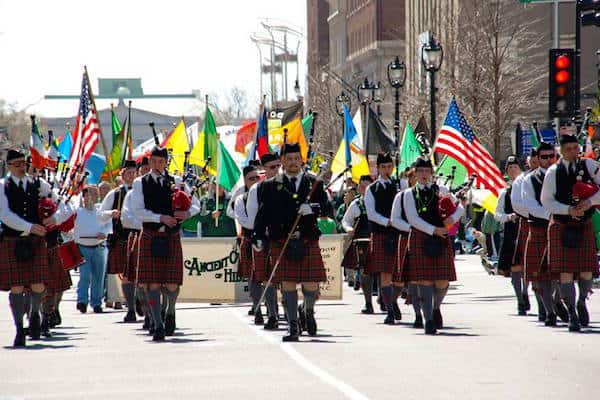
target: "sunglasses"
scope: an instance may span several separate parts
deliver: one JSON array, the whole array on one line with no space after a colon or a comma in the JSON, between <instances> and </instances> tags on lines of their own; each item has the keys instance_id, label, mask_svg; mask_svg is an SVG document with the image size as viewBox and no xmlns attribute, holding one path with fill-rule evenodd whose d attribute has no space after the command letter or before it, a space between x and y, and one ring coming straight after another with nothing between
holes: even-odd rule
<instances>
[{"instance_id":1,"label":"sunglasses","mask_svg":"<svg viewBox=\"0 0 600 400\"><path fill-rule=\"evenodd\" d=\"M555 158L555 154L550 154L552 155L542 155L538 156L539 158L544 160L549 159L553 159Z\"/></svg>"}]
</instances>

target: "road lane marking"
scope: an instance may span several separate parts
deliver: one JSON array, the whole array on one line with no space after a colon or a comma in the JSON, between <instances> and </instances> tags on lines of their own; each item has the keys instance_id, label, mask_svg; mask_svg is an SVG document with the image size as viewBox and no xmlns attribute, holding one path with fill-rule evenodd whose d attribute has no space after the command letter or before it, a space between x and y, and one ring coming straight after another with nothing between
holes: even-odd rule
<instances>
[{"instance_id":1,"label":"road lane marking","mask_svg":"<svg viewBox=\"0 0 600 400\"><path fill-rule=\"evenodd\" d=\"M260 337L272 344L277 346L302 368L344 394L348 399L355 400L369 400L369 398L361 393L353 387L346 383L340 380L314 364L301 354L289 343L284 343L278 338L267 333L264 329L260 329L256 326L248 323L248 321L243 314L241 314L234 309L229 310L246 326L256 333Z\"/></svg>"}]
</instances>

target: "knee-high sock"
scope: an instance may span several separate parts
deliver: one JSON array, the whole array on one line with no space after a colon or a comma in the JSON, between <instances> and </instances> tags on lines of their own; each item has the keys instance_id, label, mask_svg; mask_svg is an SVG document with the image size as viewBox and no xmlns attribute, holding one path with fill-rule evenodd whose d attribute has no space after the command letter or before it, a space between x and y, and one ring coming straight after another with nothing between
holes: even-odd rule
<instances>
[{"instance_id":1,"label":"knee-high sock","mask_svg":"<svg viewBox=\"0 0 600 400\"><path fill-rule=\"evenodd\" d=\"M303 290L304 300L304 305L306 312L309 312L314 313L314 307L316 302L317 290L313 291Z\"/></svg>"},{"instance_id":2,"label":"knee-high sock","mask_svg":"<svg viewBox=\"0 0 600 400\"><path fill-rule=\"evenodd\" d=\"M140 302L144 316L146 316L151 317L151 313L148 305L147 292L143 287L138 287L136 291L136 296Z\"/></svg>"},{"instance_id":3,"label":"knee-high sock","mask_svg":"<svg viewBox=\"0 0 600 400\"><path fill-rule=\"evenodd\" d=\"M258 283L254 281L251 280L249 283L250 296L252 300L254 310L255 309L256 309L262 293L262 286Z\"/></svg>"},{"instance_id":4,"label":"knee-high sock","mask_svg":"<svg viewBox=\"0 0 600 400\"><path fill-rule=\"evenodd\" d=\"M135 311L135 288L133 283L129 282L125 283L122 283L122 288L126 301L128 309L128 311Z\"/></svg>"},{"instance_id":5,"label":"knee-high sock","mask_svg":"<svg viewBox=\"0 0 600 400\"><path fill-rule=\"evenodd\" d=\"M24 303L24 297L23 293L15 294L10 292L9 299L12 313L14 322L17 328L23 328Z\"/></svg>"},{"instance_id":6,"label":"knee-high sock","mask_svg":"<svg viewBox=\"0 0 600 400\"><path fill-rule=\"evenodd\" d=\"M372 300L372 296L373 280L371 276L372 275L364 274L362 276L361 283L364 299L365 297L365 303L367 304L371 304Z\"/></svg>"},{"instance_id":7,"label":"knee-high sock","mask_svg":"<svg viewBox=\"0 0 600 400\"><path fill-rule=\"evenodd\" d=\"M156 328L160 327L164 327L161 312L162 311L161 306L161 293L160 289L149 289L147 292L148 303L154 322Z\"/></svg>"},{"instance_id":8,"label":"knee-high sock","mask_svg":"<svg viewBox=\"0 0 600 400\"><path fill-rule=\"evenodd\" d=\"M166 287L162 286L161 285L160 292L162 295L162 306L161 311L166 313L166 310L168 306L168 291Z\"/></svg>"},{"instance_id":9,"label":"knee-high sock","mask_svg":"<svg viewBox=\"0 0 600 400\"><path fill-rule=\"evenodd\" d=\"M556 314L554 304L552 282L550 281L540 281L537 286L537 290L540 294L542 299L543 305L548 315L549 314Z\"/></svg>"},{"instance_id":10,"label":"knee-high sock","mask_svg":"<svg viewBox=\"0 0 600 400\"><path fill-rule=\"evenodd\" d=\"M265 300L267 307L267 311L268 317L278 317L277 312L277 292L274 286L270 286L265 289Z\"/></svg>"},{"instance_id":11,"label":"knee-high sock","mask_svg":"<svg viewBox=\"0 0 600 400\"><path fill-rule=\"evenodd\" d=\"M529 282L524 280L523 281L523 289L522 291L524 296L528 296L529 294Z\"/></svg>"},{"instance_id":12,"label":"knee-high sock","mask_svg":"<svg viewBox=\"0 0 600 400\"><path fill-rule=\"evenodd\" d=\"M394 301L397 301L398 297L401 295L402 291L403 288L399 286L393 285L393 297Z\"/></svg>"},{"instance_id":13,"label":"knee-high sock","mask_svg":"<svg viewBox=\"0 0 600 400\"><path fill-rule=\"evenodd\" d=\"M523 272L521 271L511 271L511 281L518 303L522 303L523 301Z\"/></svg>"},{"instance_id":14,"label":"knee-high sock","mask_svg":"<svg viewBox=\"0 0 600 400\"><path fill-rule=\"evenodd\" d=\"M32 290L31 295L31 313L39 313L42 299L44 295L44 292L33 292Z\"/></svg>"},{"instance_id":15,"label":"knee-high sock","mask_svg":"<svg viewBox=\"0 0 600 400\"><path fill-rule=\"evenodd\" d=\"M578 283L579 289L579 294L578 301L582 302L586 302L587 296L590 292L592 287L592 280L587 280L579 279Z\"/></svg>"},{"instance_id":16,"label":"knee-high sock","mask_svg":"<svg viewBox=\"0 0 600 400\"><path fill-rule=\"evenodd\" d=\"M434 289L433 285L418 285L419 290L420 294L420 298L422 305L423 315L426 321L432 320L433 308L433 293Z\"/></svg>"},{"instance_id":17,"label":"knee-high sock","mask_svg":"<svg viewBox=\"0 0 600 400\"><path fill-rule=\"evenodd\" d=\"M177 297L178 297L180 290L179 285L174 291L167 290L168 304L166 311L167 316L168 315L175 315Z\"/></svg>"},{"instance_id":18,"label":"knee-high sock","mask_svg":"<svg viewBox=\"0 0 600 400\"><path fill-rule=\"evenodd\" d=\"M285 301L285 308L287 317L289 322L296 322L298 318L298 297L296 289L291 291L283 291L283 298Z\"/></svg>"},{"instance_id":19,"label":"knee-high sock","mask_svg":"<svg viewBox=\"0 0 600 400\"><path fill-rule=\"evenodd\" d=\"M568 308L570 313L571 313L575 306L576 294L574 282L567 283L561 283L560 287L563 298Z\"/></svg>"},{"instance_id":20,"label":"knee-high sock","mask_svg":"<svg viewBox=\"0 0 600 400\"><path fill-rule=\"evenodd\" d=\"M553 282L552 280L552 286L554 303L557 303L562 301L562 298L560 290L560 284L558 281L554 280Z\"/></svg>"},{"instance_id":21,"label":"knee-high sock","mask_svg":"<svg viewBox=\"0 0 600 400\"><path fill-rule=\"evenodd\" d=\"M440 288L434 287L434 304L433 309L438 310L439 309L444 299L447 294L449 287L450 286L448 286L444 288Z\"/></svg>"},{"instance_id":22,"label":"knee-high sock","mask_svg":"<svg viewBox=\"0 0 600 400\"><path fill-rule=\"evenodd\" d=\"M56 306L56 296L54 295L52 296L46 296L43 301L42 306L42 312L45 314L50 314L55 310Z\"/></svg>"},{"instance_id":23,"label":"knee-high sock","mask_svg":"<svg viewBox=\"0 0 600 400\"><path fill-rule=\"evenodd\" d=\"M420 316L421 314L421 303L419 297L418 289L418 285L414 284L409 284L408 289L409 289L409 293L411 297L411 302L416 316Z\"/></svg>"},{"instance_id":24,"label":"knee-high sock","mask_svg":"<svg viewBox=\"0 0 600 400\"><path fill-rule=\"evenodd\" d=\"M388 316L390 316L394 319L394 312L393 308L394 302L394 287L391 285L387 286L383 286L381 289L383 300L386 306Z\"/></svg>"},{"instance_id":25,"label":"knee-high sock","mask_svg":"<svg viewBox=\"0 0 600 400\"><path fill-rule=\"evenodd\" d=\"M538 313L540 312L545 311L545 307L543 301L540 288L540 282L538 281L536 282L532 282L532 285L538 306Z\"/></svg>"}]
</instances>

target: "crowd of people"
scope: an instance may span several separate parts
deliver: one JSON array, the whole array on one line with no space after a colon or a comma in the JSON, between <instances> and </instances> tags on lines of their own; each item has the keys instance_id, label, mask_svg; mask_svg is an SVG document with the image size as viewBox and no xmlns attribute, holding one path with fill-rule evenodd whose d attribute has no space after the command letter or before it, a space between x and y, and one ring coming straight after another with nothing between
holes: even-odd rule
<instances>
[{"instance_id":1,"label":"crowd of people","mask_svg":"<svg viewBox=\"0 0 600 400\"><path fill-rule=\"evenodd\" d=\"M86 185L83 178L68 191L29 170L25 154L11 149L7 156L8 175L0 181L0 219L2 223L0 289L8 291L16 332L14 347L25 347L27 335L34 340L51 335L50 329L62 322L59 307L63 292L72 285L69 271L65 269L64 248L78 254L77 310L85 314L89 305L95 313L101 313L106 281L120 283L127 311L123 322L136 322L139 314L154 341L162 341L176 330L176 304L183 278L182 237L238 237L239 253L238 273L248 281L254 323L275 331L281 322L277 292L280 291L288 331L282 341L298 341L301 334L317 335L315 305L319 297L319 284L327 280L319 243L320 235L343 233L348 237L342 263L348 284L364 294L363 314L374 314L373 299L375 294L388 326L403 318L398 299L402 296L415 312L414 326L431 335L444 328L442 305L451 281L458 279L453 259L470 225L477 228L485 252L498 253L498 273L511 278L519 316L530 310L528 286L531 282L538 305L538 318L548 326L557 326L557 317L567 323L569 331L578 331L590 323L586 302L599 267L590 217L594 206L600 204L598 163L580 158L577 138L565 135L561 137L559 162L554 146L543 143L528 157L528 170L523 172L519 158L511 155L505 164L508 186L500 193L496 213L484 212L468 202L468 184L454 190L437 181L430 157L417 158L410 169L396 172L393 157L383 152L376 159L377 176L363 175L356 183L349 178L338 192L331 192L331 174L315 174L305 169L299 145L283 144L280 154L267 153L243 169L243 184L231 194L207 179L198 192L187 184L191 172L182 177L168 174L169 151L157 145L141 162L125 161L116 184ZM51 207L42 214L41 199ZM298 285L302 289L303 303L298 302ZM25 314L30 321L27 330L24 326ZM582 184L595 189L582 192ZM121 299L109 299L113 305Z\"/></svg>"}]
</instances>

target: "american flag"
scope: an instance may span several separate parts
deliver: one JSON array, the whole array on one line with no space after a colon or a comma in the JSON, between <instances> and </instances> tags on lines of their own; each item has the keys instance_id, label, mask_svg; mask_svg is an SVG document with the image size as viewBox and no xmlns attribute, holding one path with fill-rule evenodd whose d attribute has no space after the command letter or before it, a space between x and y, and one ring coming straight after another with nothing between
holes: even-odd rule
<instances>
[{"instance_id":1,"label":"american flag","mask_svg":"<svg viewBox=\"0 0 600 400\"><path fill-rule=\"evenodd\" d=\"M100 133L100 127L95 107L92 98L91 88L89 86L89 79L86 70L83 75L80 100L79 111L77 116L75 128L72 133L73 137L73 145L69 163L71 168L79 164L84 165L91 155L95 148L98 142Z\"/></svg>"},{"instance_id":2,"label":"american flag","mask_svg":"<svg viewBox=\"0 0 600 400\"><path fill-rule=\"evenodd\" d=\"M479 141L460 110L454 98L452 98L446 118L437 138L434 148L434 152L447 155L455 159L465 167L469 174L476 174L477 176L475 183L478 187L488 189L497 197L499 191L506 185L502 174L489 153Z\"/></svg>"}]
</instances>

